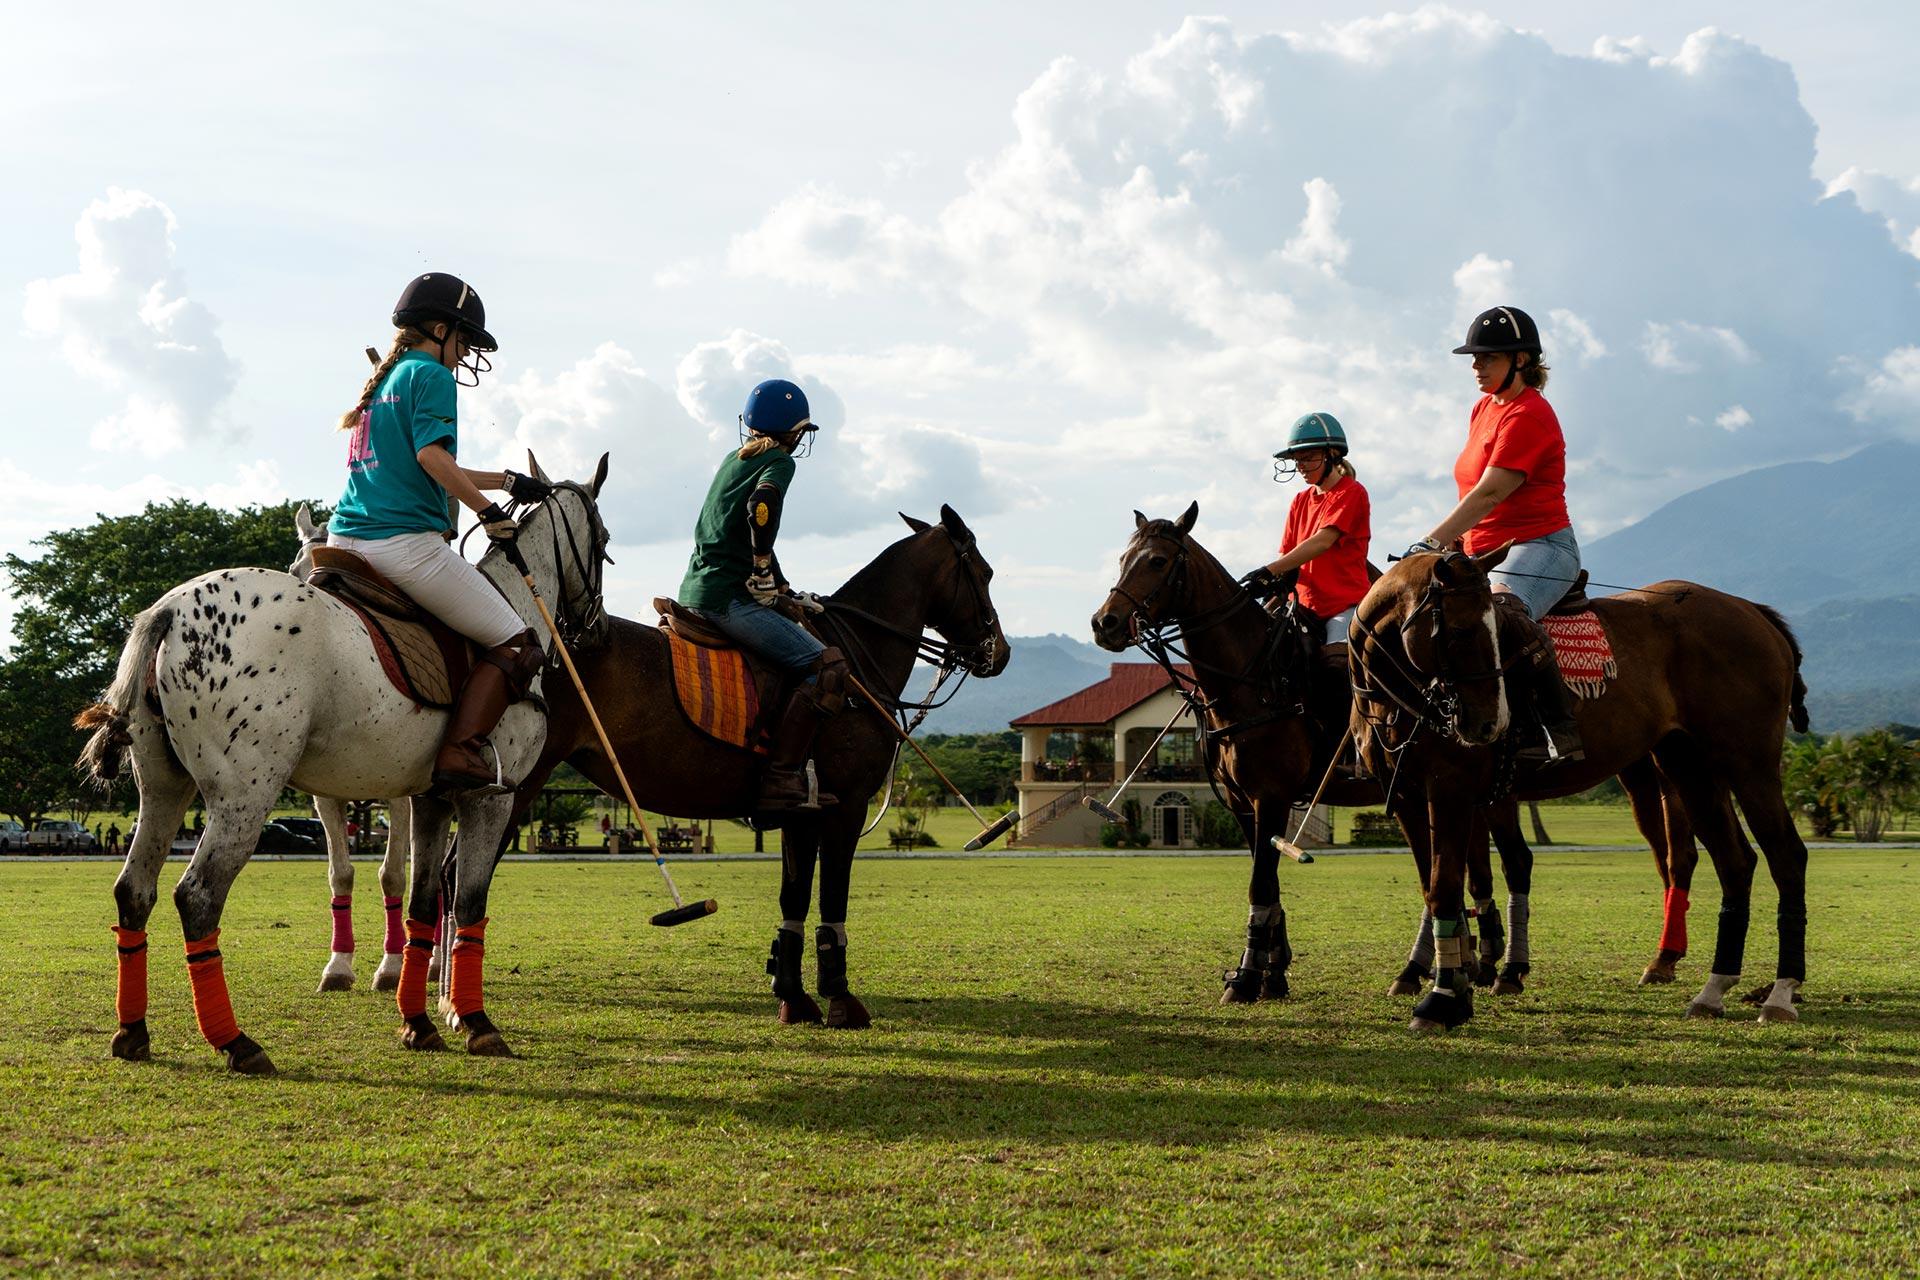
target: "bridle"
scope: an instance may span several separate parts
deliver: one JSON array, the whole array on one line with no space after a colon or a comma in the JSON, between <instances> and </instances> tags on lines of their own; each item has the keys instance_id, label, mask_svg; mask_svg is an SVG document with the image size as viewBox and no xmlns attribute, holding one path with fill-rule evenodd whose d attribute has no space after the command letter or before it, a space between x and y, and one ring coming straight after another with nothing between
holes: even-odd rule
<instances>
[{"instance_id":1,"label":"bridle","mask_svg":"<svg viewBox=\"0 0 1920 1280\"><path fill-rule=\"evenodd\" d=\"M1447 598L1479 593L1487 594L1489 611L1494 607L1485 582L1446 584L1431 576L1419 599L1394 628L1399 645L1384 644L1380 627L1393 620L1391 608L1386 617L1370 621L1357 615L1351 627L1361 642L1349 648L1349 670L1355 697L1367 708L1366 717L1371 723L1396 723L1408 715L1418 725L1464 745L1457 728L1461 687L1501 680L1525 654L1523 650L1497 660L1493 665L1461 671L1454 665L1446 639L1445 604ZM1422 670L1413 660L1406 639L1424 620L1433 656L1433 671ZM1368 650L1385 657L1394 680L1381 679L1385 673L1369 665ZM1377 714L1371 709L1390 705L1398 710Z\"/></svg>"},{"instance_id":2,"label":"bridle","mask_svg":"<svg viewBox=\"0 0 1920 1280\"><path fill-rule=\"evenodd\" d=\"M555 618L561 642L576 651L593 638L604 616L603 580L605 564L613 563L606 550L610 536L598 512L594 497L581 482L567 481L550 482L553 493L536 504L524 504L510 499L505 509L510 517L522 510L549 512L548 531L561 594ZM553 502L553 495L565 491L575 494L583 505L588 526L589 546L583 554L567 504ZM578 594L568 594L566 588L569 578L562 555L563 544L580 587ZM516 548L530 527L523 522L512 539ZM497 549L490 548L483 562Z\"/></svg>"},{"instance_id":3,"label":"bridle","mask_svg":"<svg viewBox=\"0 0 1920 1280\"><path fill-rule=\"evenodd\" d=\"M914 644L916 659L936 668L938 675L926 698L917 703L895 700L894 710L917 710L923 714L950 702L970 675L986 677L993 667L999 623L984 584L984 572L975 539L970 530L964 537L941 525L955 552L959 576L967 584L982 631L980 640L963 644L925 634L929 626L941 632L953 619L913 630L833 596L818 597L824 614L851 663L869 670L875 665L867 647L850 629L835 620L835 614L855 618ZM957 670L962 679L944 699L935 700L948 677Z\"/></svg>"}]
</instances>

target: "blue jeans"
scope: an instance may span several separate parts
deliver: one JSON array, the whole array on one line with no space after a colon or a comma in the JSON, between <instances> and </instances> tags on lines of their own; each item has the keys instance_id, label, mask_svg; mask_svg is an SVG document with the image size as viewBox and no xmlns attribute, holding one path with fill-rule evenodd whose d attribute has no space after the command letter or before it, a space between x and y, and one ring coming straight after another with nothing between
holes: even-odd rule
<instances>
[{"instance_id":1,"label":"blue jeans","mask_svg":"<svg viewBox=\"0 0 1920 1280\"><path fill-rule=\"evenodd\" d=\"M801 627L774 609L750 600L738 600L729 603L724 610L693 610L739 644L785 671L796 674L806 673L811 683L814 664L824 648L821 642Z\"/></svg>"},{"instance_id":2,"label":"blue jeans","mask_svg":"<svg viewBox=\"0 0 1920 1280\"><path fill-rule=\"evenodd\" d=\"M1541 538L1515 544L1500 567L1492 571L1495 586L1510 591L1524 604L1531 617L1537 621L1563 597L1576 579L1581 567L1579 547L1572 529L1568 526Z\"/></svg>"}]
</instances>

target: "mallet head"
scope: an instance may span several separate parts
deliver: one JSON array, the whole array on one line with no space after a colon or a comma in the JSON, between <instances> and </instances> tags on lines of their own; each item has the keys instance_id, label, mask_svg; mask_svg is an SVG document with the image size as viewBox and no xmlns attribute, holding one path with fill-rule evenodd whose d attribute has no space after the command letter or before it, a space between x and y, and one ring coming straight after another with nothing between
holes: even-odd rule
<instances>
[{"instance_id":1,"label":"mallet head","mask_svg":"<svg viewBox=\"0 0 1920 1280\"><path fill-rule=\"evenodd\" d=\"M1315 861L1313 855L1292 842L1286 840L1279 835L1271 837L1272 848L1300 864L1309 864Z\"/></svg>"},{"instance_id":2,"label":"mallet head","mask_svg":"<svg viewBox=\"0 0 1920 1280\"><path fill-rule=\"evenodd\" d=\"M651 917L650 922L654 926L668 927L699 919L718 911L717 899L709 899L704 901L691 903L661 912Z\"/></svg>"},{"instance_id":3,"label":"mallet head","mask_svg":"<svg viewBox=\"0 0 1920 1280\"><path fill-rule=\"evenodd\" d=\"M1090 795L1083 797L1082 803L1085 807L1109 822L1123 824L1125 820L1121 814L1096 797Z\"/></svg>"},{"instance_id":4,"label":"mallet head","mask_svg":"<svg viewBox=\"0 0 1920 1280\"><path fill-rule=\"evenodd\" d=\"M1008 812L969 841L963 847L963 851L976 851L992 843L1011 829L1018 819L1018 810Z\"/></svg>"}]
</instances>

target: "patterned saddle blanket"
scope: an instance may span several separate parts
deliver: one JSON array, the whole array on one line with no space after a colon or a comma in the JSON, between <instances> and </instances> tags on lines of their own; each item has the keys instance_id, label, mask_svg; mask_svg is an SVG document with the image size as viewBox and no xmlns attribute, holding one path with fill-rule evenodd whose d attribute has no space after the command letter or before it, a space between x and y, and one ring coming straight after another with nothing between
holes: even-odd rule
<instances>
[{"instance_id":1,"label":"patterned saddle blanket","mask_svg":"<svg viewBox=\"0 0 1920 1280\"><path fill-rule=\"evenodd\" d=\"M383 671L396 689L420 706L438 710L451 709L471 669L475 654L473 643L425 611L360 555L340 548L321 546L312 548L313 568L308 580L313 587L326 592L353 611L366 628Z\"/></svg>"},{"instance_id":2,"label":"patterned saddle blanket","mask_svg":"<svg viewBox=\"0 0 1920 1280\"><path fill-rule=\"evenodd\" d=\"M765 755L769 748L765 713L778 704L779 675L753 660L729 639L670 599L655 598L661 628L668 641L677 700L682 713L695 729L721 742Z\"/></svg>"},{"instance_id":3,"label":"patterned saddle blanket","mask_svg":"<svg viewBox=\"0 0 1920 1280\"><path fill-rule=\"evenodd\" d=\"M1549 614L1540 621L1550 637L1563 680L1571 692L1583 699L1599 698L1605 691L1607 682L1618 674L1617 664L1606 632L1597 613L1589 608L1581 612L1569 614Z\"/></svg>"}]
</instances>

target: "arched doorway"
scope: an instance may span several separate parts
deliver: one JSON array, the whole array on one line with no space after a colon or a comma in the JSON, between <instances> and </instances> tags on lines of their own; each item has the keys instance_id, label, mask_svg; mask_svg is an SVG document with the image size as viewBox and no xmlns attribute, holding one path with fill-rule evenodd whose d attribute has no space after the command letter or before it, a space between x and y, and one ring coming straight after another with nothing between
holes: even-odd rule
<instances>
[{"instance_id":1,"label":"arched doorway","mask_svg":"<svg viewBox=\"0 0 1920 1280\"><path fill-rule=\"evenodd\" d=\"M1177 791L1169 791L1160 794L1152 803L1150 832L1153 843L1163 847L1179 847L1192 843L1194 834L1194 819L1190 796Z\"/></svg>"}]
</instances>

